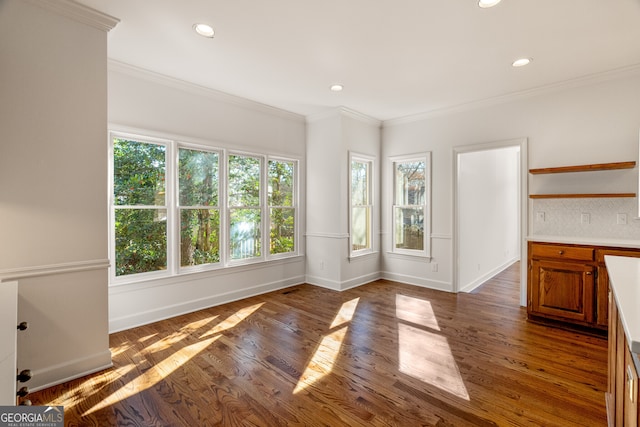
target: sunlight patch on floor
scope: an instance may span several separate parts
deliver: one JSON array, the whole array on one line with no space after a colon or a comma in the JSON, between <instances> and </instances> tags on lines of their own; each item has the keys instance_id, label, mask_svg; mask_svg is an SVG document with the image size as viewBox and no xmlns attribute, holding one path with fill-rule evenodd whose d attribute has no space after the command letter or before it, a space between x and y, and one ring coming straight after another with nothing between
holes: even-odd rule
<instances>
[{"instance_id":1,"label":"sunlight patch on floor","mask_svg":"<svg viewBox=\"0 0 640 427\"><path fill-rule=\"evenodd\" d=\"M334 331L324 336L293 391L294 394L312 385L332 371L338 356L348 329L348 323L352 320L359 302L359 298L355 298L342 304L329 329ZM339 329L335 330L334 329L343 326Z\"/></svg>"},{"instance_id":2,"label":"sunlight patch on floor","mask_svg":"<svg viewBox=\"0 0 640 427\"><path fill-rule=\"evenodd\" d=\"M425 330L401 323L398 323L399 356L399 371L408 375L468 401L469 395L462 378L446 337Z\"/></svg>"},{"instance_id":3,"label":"sunlight patch on floor","mask_svg":"<svg viewBox=\"0 0 640 427\"><path fill-rule=\"evenodd\" d=\"M184 326L177 331L161 339L154 343L147 345L143 353L153 353L169 349L176 343L182 340L186 337L203 328L208 324L216 320L218 316L214 316L206 319L199 320L188 324Z\"/></svg>"},{"instance_id":4,"label":"sunlight patch on floor","mask_svg":"<svg viewBox=\"0 0 640 427\"><path fill-rule=\"evenodd\" d=\"M153 386L182 366L213 343L219 336L198 342L188 346L184 347L150 368L140 375L126 384L96 405L86 411L83 415L87 415L130 397Z\"/></svg>"},{"instance_id":5,"label":"sunlight patch on floor","mask_svg":"<svg viewBox=\"0 0 640 427\"><path fill-rule=\"evenodd\" d=\"M300 378L293 392L295 394L316 382L331 372L335 363L344 339L348 326L342 328L325 336L321 342L304 372Z\"/></svg>"},{"instance_id":6,"label":"sunlight patch on floor","mask_svg":"<svg viewBox=\"0 0 640 427\"><path fill-rule=\"evenodd\" d=\"M234 327L244 320L256 311L265 303L263 302L247 307L241 309L236 312L224 320L202 335L201 334L200 338L204 338L208 336L216 335L226 330L230 329Z\"/></svg>"},{"instance_id":7,"label":"sunlight patch on floor","mask_svg":"<svg viewBox=\"0 0 640 427\"><path fill-rule=\"evenodd\" d=\"M440 332L440 328L432 307L430 301L400 294L396 294L396 317L401 320L424 326Z\"/></svg>"},{"instance_id":8,"label":"sunlight patch on floor","mask_svg":"<svg viewBox=\"0 0 640 427\"><path fill-rule=\"evenodd\" d=\"M359 302L359 298L355 298L342 304L341 308L331 324L330 329L333 329L351 321L356 309Z\"/></svg>"}]
</instances>

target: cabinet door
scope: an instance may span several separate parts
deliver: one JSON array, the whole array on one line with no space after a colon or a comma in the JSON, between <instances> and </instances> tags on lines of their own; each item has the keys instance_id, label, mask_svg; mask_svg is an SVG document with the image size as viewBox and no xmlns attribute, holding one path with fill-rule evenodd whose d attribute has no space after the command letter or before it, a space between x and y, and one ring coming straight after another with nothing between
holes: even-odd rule
<instances>
[{"instance_id":1,"label":"cabinet door","mask_svg":"<svg viewBox=\"0 0 640 427\"><path fill-rule=\"evenodd\" d=\"M530 311L534 314L550 316L561 319L577 321L583 323L591 323L594 319L594 277L595 267L578 263L545 261L546 260L533 260L531 277L532 282Z\"/></svg>"},{"instance_id":2,"label":"cabinet door","mask_svg":"<svg viewBox=\"0 0 640 427\"><path fill-rule=\"evenodd\" d=\"M638 376L635 367L635 365L630 352L628 346L625 346L625 370L624 401L624 426L638 426Z\"/></svg>"},{"instance_id":3,"label":"cabinet door","mask_svg":"<svg viewBox=\"0 0 640 427\"><path fill-rule=\"evenodd\" d=\"M598 264L598 272L596 288L596 324L603 328L610 324L608 321L607 307L608 309L607 295L609 292L609 278L604 259L605 256L609 255L631 257L640 258L640 251L633 249L598 248L596 251L596 260Z\"/></svg>"},{"instance_id":4,"label":"cabinet door","mask_svg":"<svg viewBox=\"0 0 640 427\"><path fill-rule=\"evenodd\" d=\"M0 344L0 382L0 406L4 406L15 405L16 401L16 336L18 292L18 287L17 282L0 282Z\"/></svg>"},{"instance_id":5,"label":"cabinet door","mask_svg":"<svg viewBox=\"0 0 640 427\"><path fill-rule=\"evenodd\" d=\"M596 297L595 318L597 326L606 327L610 326L609 317L609 301L610 297L609 278L606 267L599 266L598 269L596 288Z\"/></svg>"},{"instance_id":6,"label":"cabinet door","mask_svg":"<svg viewBox=\"0 0 640 427\"><path fill-rule=\"evenodd\" d=\"M612 293L609 292L608 301L609 299L609 316L608 339L608 384L606 398L608 417L610 420L614 420L614 424L615 426L616 403L616 374L617 352L617 339L619 338L617 334L617 327L618 317L617 308Z\"/></svg>"}]
</instances>

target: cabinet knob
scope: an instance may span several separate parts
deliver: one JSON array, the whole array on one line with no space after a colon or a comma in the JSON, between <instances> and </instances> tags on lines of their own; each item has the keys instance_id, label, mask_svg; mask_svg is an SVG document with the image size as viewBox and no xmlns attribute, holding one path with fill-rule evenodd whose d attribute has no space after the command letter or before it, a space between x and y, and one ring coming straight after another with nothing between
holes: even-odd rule
<instances>
[{"instance_id":1,"label":"cabinet knob","mask_svg":"<svg viewBox=\"0 0 640 427\"><path fill-rule=\"evenodd\" d=\"M21 382L25 382L29 381L32 377L32 374L30 370L28 369L24 369L26 370L22 370L17 376L17 381Z\"/></svg>"},{"instance_id":2,"label":"cabinet knob","mask_svg":"<svg viewBox=\"0 0 640 427\"><path fill-rule=\"evenodd\" d=\"M25 386L23 386L16 392L17 396L22 397L23 397L29 394L29 388Z\"/></svg>"},{"instance_id":3,"label":"cabinet knob","mask_svg":"<svg viewBox=\"0 0 640 427\"><path fill-rule=\"evenodd\" d=\"M28 327L28 322L24 321L17 325L17 329L21 331L23 331L27 329Z\"/></svg>"},{"instance_id":4,"label":"cabinet knob","mask_svg":"<svg viewBox=\"0 0 640 427\"><path fill-rule=\"evenodd\" d=\"M591 275L593 273L589 271L588 271L584 273L587 275Z\"/></svg>"},{"instance_id":5,"label":"cabinet knob","mask_svg":"<svg viewBox=\"0 0 640 427\"><path fill-rule=\"evenodd\" d=\"M32 404L31 400L27 399L24 400L20 402L20 406L32 406Z\"/></svg>"},{"instance_id":6,"label":"cabinet knob","mask_svg":"<svg viewBox=\"0 0 640 427\"><path fill-rule=\"evenodd\" d=\"M560 254L558 255L563 255L564 253L563 249L562 251L561 249L558 253Z\"/></svg>"}]
</instances>

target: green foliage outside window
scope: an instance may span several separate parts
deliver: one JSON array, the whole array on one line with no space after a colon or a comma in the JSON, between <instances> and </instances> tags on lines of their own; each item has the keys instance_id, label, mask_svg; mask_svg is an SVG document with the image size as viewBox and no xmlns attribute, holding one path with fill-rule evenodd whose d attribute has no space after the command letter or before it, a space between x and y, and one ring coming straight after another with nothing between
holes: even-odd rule
<instances>
[{"instance_id":1,"label":"green foliage outside window","mask_svg":"<svg viewBox=\"0 0 640 427\"><path fill-rule=\"evenodd\" d=\"M270 160L268 167L268 203L270 207L270 253L275 254L293 252L295 249L294 241L295 237L295 209L293 208L294 202L294 162L278 161Z\"/></svg>"},{"instance_id":2,"label":"green foliage outside window","mask_svg":"<svg viewBox=\"0 0 640 427\"><path fill-rule=\"evenodd\" d=\"M220 239L223 214L227 208L228 216L229 255L232 260L262 257L262 238L265 225L269 227L269 254L292 253L295 249L295 201L294 192L295 162L270 160L265 164L260 156L229 155L228 160L227 189L227 203L221 207L220 192L220 152L177 147L176 180L174 190L177 207L170 206L165 179L167 171L167 154L170 146L115 137L113 141L113 183L115 251L115 275L122 276L168 269L169 251L177 250L176 259L182 267L220 263L223 244ZM171 242L167 218L173 218L178 224L178 242ZM267 166L266 193L263 187L263 166ZM270 217L267 222L262 219L263 212Z\"/></svg>"},{"instance_id":3,"label":"green foliage outside window","mask_svg":"<svg viewBox=\"0 0 640 427\"><path fill-rule=\"evenodd\" d=\"M178 169L179 179L180 227L180 265L184 267L212 263L220 262L220 210L208 208L218 208L219 174L219 153L180 148Z\"/></svg>"},{"instance_id":4,"label":"green foliage outside window","mask_svg":"<svg viewBox=\"0 0 640 427\"><path fill-rule=\"evenodd\" d=\"M165 146L121 139L114 139L114 203L116 207L115 216L116 276L167 269L166 232L166 209L157 209L165 207L165 156L166 150Z\"/></svg>"}]
</instances>

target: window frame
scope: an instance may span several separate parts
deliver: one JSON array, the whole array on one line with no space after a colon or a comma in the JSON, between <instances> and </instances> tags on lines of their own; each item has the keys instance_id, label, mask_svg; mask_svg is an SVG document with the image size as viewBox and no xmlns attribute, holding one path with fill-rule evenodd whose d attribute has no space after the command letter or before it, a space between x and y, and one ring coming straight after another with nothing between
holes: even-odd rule
<instances>
[{"instance_id":1,"label":"window frame","mask_svg":"<svg viewBox=\"0 0 640 427\"><path fill-rule=\"evenodd\" d=\"M174 202L173 197L174 191L172 179L167 179L174 174L171 160L173 153L172 141L166 139L121 132L110 131L109 137L109 233L110 279L110 283L122 283L170 277L174 262L173 255L168 249L173 231L173 213L171 207ZM116 213L117 209L165 209L167 214L166 221L166 244L167 248L166 261L166 269L118 276L116 269L116 235L115 231ZM123 139L142 143L165 146L165 204L163 208L156 205L116 205L114 191L115 168L114 159L114 139Z\"/></svg>"},{"instance_id":2,"label":"window frame","mask_svg":"<svg viewBox=\"0 0 640 427\"><path fill-rule=\"evenodd\" d=\"M176 241L174 246L175 256L175 270L178 275L182 273L198 272L217 269L224 265L225 258L223 252L222 241L223 243L224 220L223 218L224 214L221 203L223 188L223 171L222 162L225 157L224 150L213 147L175 141L175 173L172 183L175 187L175 196L176 236ZM182 266L180 257L181 231L180 223L182 210L183 208L190 209L217 209L219 214L219 223L218 238L220 247L218 249L220 260L216 263L206 263L190 266ZM180 171L179 169L180 163L179 159L180 149L184 149L218 154L218 202L216 207L207 206L185 205L180 204L180 190L179 185L180 181L179 177Z\"/></svg>"},{"instance_id":3,"label":"window frame","mask_svg":"<svg viewBox=\"0 0 640 427\"><path fill-rule=\"evenodd\" d=\"M182 138L155 136L153 132L134 130L130 131L126 128L115 128L108 131L108 186L109 254L111 261L109 271L109 286L115 286L161 279L174 278L190 274L215 271L227 268L298 257L301 253L300 240L300 172L301 160L294 156L273 155L264 153L234 150L210 145L206 141L192 142ZM114 191L114 139L122 139L165 146L165 198L167 217L166 231L167 237L167 265L165 270L129 274L117 276L115 262L116 258L115 213L116 209ZM219 223L220 261L216 263L208 263L191 266L181 266L180 255L180 213L182 207L179 202L179 154L181 149L218 153L218 197ZM228 200L228 175L229 159L231 155L249 156L260 160L260 223L261 253L259 257L244 259L232 260L230 254L230 212ZM270 208L268 204L268 165L270 160L294 163L293 183L293 198L291 207L294 211L294 251L270 255Z\"/></svg>"},{"instance_id":4,"label":"window frame","mask_svg":"<svg viewBox=\"0 0 640 427\"><path fill-rule=\"evenodd\" d=\"M225 183L225 208L226 226L225 225L226 236L225 244L226 265L240 265L263 261L266 257L264 252L265 232L264 222L265 214L265 178L264 174L265 164L265 156L246 152L230 151L225 158L225 174L226 178ZM231 206L229 202L229 162L232 156L248 157L257 159L259 162L259 190L258 205L246 206ZM231 222L231 209L254 209L260 211L260 255L255 257L237 259L233 259L231 255L231 234L230 230Z\"/></svg>"},{"instance_id":5,"label":"window frame","mask_svg":"<svg viewBox=\"0 0 640 427\"><path fill-rule=\"evenodd\" d=\"M431 221L432 215L431 192L431 177L432 171L431 152L423 152L413 154L390 157L389 162L392 189L391 192L391 210L390 214L391 246L390 252L394 254L431 259ZM402 205L396 204L396 192L398 187L396 184L396 164L403 163L420 162L421 160L425 165L425 192L422 204ZM396 208L410 208L412 207L422 207L423 211L423 250L415 249L397 248L396 241Z\"/></svg>"},{"instance_id":6,"label":"window frame","mask_svg":"<svg viewBox=\"0 0 640 427\"><path fill-rule=\"evenodd\" d=\"M266 254L267 258L272 260L290 257L300 252L299 248L300 244L299 210L299 174L300 162L294 159L273 155L266 156L264 172L265 180L265 202L266 214L269 222L265 228L267 246L268 250ZM293 163L294 173L293 171L292 196L292 203L291 207L283 206L270 205L268 200L269 170L269 163L272 161L289 163ZM270 211L272 207L279 208L291 208L294 212L294 244L293 251L271 254L271 232L271 213Z\"/></svg>"},{"instance_id":7,"label":"window frame","mask_svg":"<svg viewBox=\"0 0 640 427\"><path fill-rule=\"evenodd\" d=\"M348 171L348 207L349 245L349 257L353 258L369 254L374 252L374 238L373 227L375 203L374 194L374 185L375 157L353 152L349 152ZM354 205L353 200L353 162L363 163L368 165L367 176L367 195L368 203L356 206L368 208L368 234L367 238L369 243L368 247L361 249L353 250L354 240L353 214Z\"/></svg>"}]
</instances>

